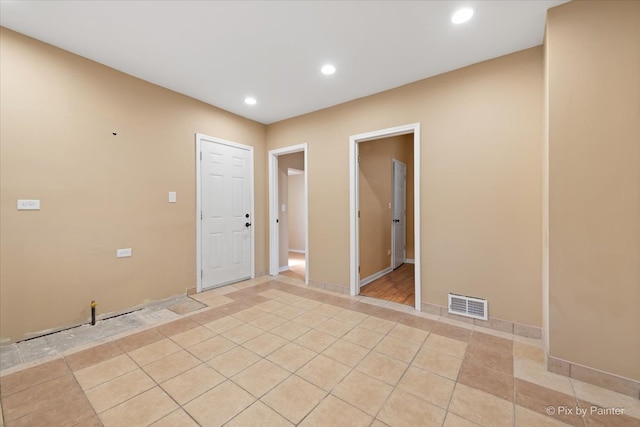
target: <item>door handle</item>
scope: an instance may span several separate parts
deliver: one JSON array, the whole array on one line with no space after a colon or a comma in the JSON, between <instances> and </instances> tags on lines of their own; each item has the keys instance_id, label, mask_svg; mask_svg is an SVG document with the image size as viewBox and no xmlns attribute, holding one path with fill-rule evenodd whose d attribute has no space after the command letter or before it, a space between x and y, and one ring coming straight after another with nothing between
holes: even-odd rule
<instances>
[{"instance_id":1,"label":"door handle","mask_svg":"<svg viewBox=\"0 0 640 427\"><path fill-rule=\"evenodd\" d=\"M247 222L245 223L245 227L247 227L247 228L251 226L251 223Z\"/></svg>"},{"instance_id":2,"label":"door handle","mask_svg":"<svg viewBox=\"0 0 640 427\"><path fill-rule=\"evenodd\" d=\"M398 219L394 219L393 221L394 223L398 223L401 221Z\"/></svg>"}]
</instances>

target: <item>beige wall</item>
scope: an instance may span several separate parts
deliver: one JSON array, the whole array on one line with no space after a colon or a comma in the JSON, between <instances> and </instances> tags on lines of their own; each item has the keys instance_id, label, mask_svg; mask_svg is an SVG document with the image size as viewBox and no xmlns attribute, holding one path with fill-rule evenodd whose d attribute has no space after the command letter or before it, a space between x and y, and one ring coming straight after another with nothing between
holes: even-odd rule
<instances>
[{"instance_id":1,"label":"beige wall","mask_svg":"<svg viewBox=\"0 0 640 427\"><path fill-rule=\"evenodd\" d=\"M289 230L289 188L289 182L288 169L304 170L304 152L297 152L289 154L278 156L278 192L279 203L278 210L279 254L279 267L284 267L288 266L288 253L290 245ZM286 206L284 212L282 210L282 205Z\"/></svg>"},{"instance_id":2,"label":"beige wall","mask_svg":"<svg viewBox=\"0 0 640 427\"><path fill-rule=\"evenodd\" d=\"M123 310L147 302L183 293L196 284L195 211L195 132L202 133L253 146L255 165L255 258L257 272L267 271L265 127L223 111L2 28L0 35L0 91L1 117L0 174L1 202L0 245L1 249L0 336L2 341L14 341L42 331L87 321L90 314L90 301L96 299L99 313ZM41 211L16 211L17 199L41 199ZM133 248L132 258L115 259L116 248ZM167 203L168 191L177 191L177 204Z\"/></svg>"},{"instance_id":3,"label":"beige wall","mask_svg":"<svg viewBox=\"0 0 640 427\"><path fill-rule=\"evenodd\" d=\"M347 288L349 283L349 136L357 134L417 122L421 123L421 158L422 290L422 301L446 306L448 291L489 298L490 316L541 326L541 153L543 76L541 47L536 47L327 109L274 124L267 127L267 150L308 142L309 192L309 272L311 280L334 284Z\"/></svg>"},{"instance_id":4,"label":"beige wall","mask_svg":"<svg viewBox=\"0 0 640 427\"><path fill-rule=\"evenodd\" d=\"M553 356L640 381L640 170L640 1L609 2L573 2L550 10L547 23L549 127L549 350Z\"/></svg>"},{"instance_id":5,"label":"beige wall","mask_svg":"<svg viewBox=\"0 0 640 427\"><path fill-rule=\"evenodd\" d=\"M305 210L304 199L304 174L299 174L295 175L289 175L288 180L289 215L289 250L305 251L305 223L304 214Z\"/></svg>"},{"instance_id":6,"label":"beige wall","mask_svg":"<svg viewBox=\"0 0 640 427\"><path fill-rule=\"evenodd\" d=\"M364 142L359 144L360 166L359 184L360 208L360 278L364 279L391 267L391 256L389 252L392 248L391 236L392 218L392 211L389 205L393 202L392 193L392 159L400 160L407 165L407 181L413 177L413 134ZM407 240L406 245L408 259L413 253L413 213L409 205L409 199L413 207L413 183L407 182L407 213L406 224ZM407 239L411 234L411 240Z\"/></svg>"}]
</instances>

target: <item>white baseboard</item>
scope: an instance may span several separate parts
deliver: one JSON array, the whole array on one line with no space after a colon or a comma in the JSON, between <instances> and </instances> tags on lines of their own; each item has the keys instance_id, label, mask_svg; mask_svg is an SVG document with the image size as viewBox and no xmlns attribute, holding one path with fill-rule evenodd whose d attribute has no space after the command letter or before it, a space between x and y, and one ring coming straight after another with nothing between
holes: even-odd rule
<instances>
[{"instance_id":1,"label":"white baseboard","mask_svg":"<svg viewBox=\"0 0 640 427\"><path fill-rule=\"evenodd\" d=\"M410 264L415 264L415 259L411 259L407 258L405 259L405 263Z\"/></svg>"},{"instance_id":2,"label":"white baseboard","mask_svg":"<svg viewBox=\"0 0 640 427\"><path fill-rule=\"evenodd\" d=\"M392 267L387 268L367 277L363 279L361 279L360 284L361 287L366 285L383 276L393 271Z\"/></svg>"},{"instance_id":3,"label":"white baseboard","mask_svg":"<svg viewBox=\"0 0 640 427\"><path fill-rule=\"evenodd\" d=\"M287 270L289 270L289 266L288 265L286 266L279 267L279 272L289 271Z\"/></svg>"},{"instance_id":4,"label":"white baseboard","mask_svg":"<svg viewBox=\"0 0 640 427\"><path fill-rule=\"evenodd\" d=\"M304 255L305 251L304 249L288 249L289 252L299 253L303 253Z\"/></svg>"}]
</instances>

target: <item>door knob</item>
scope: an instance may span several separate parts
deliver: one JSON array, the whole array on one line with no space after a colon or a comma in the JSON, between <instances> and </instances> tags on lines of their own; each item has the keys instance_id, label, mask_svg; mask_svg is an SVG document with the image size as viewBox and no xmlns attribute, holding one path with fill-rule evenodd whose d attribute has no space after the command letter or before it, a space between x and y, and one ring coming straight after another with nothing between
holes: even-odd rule
<instances>
[{"instance_id":1,"label":"door knob","mask_svg":"<svg viewBox=\"0 0 640 427\"><path fill-rule=\"evenodd\" d=\"M251 223L247 222L245 223L245 227L250 227L251 225Z\"/></svg>"},{"instance_id":2,"label":"door knob","mask_svg":"<svg viewBox=\"0 0 640 427\"><path fill-rule=\"evenodd\" d=\"M250 216L248 213L244 216L247 218L251 217Z\"/></svg>"}]
</instances>

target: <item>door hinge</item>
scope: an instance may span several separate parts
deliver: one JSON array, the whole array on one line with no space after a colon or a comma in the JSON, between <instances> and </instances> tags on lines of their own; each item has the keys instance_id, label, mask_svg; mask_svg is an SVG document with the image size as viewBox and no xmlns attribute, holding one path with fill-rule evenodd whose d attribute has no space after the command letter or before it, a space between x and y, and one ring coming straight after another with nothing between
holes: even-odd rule
<instances>
[{"instance_id":1,"label":"door hinge","mask_svg":"<svg viewBox=\"0 0 640 427\"><path fill-rule=\"evenodd\" d=\"M358 156L358 164L360 161L360 156Z\"/></svg>"},{"instance_id":2,"label":"door hinge","mask_svg":"<svg viewBox=\"0 0 640 427\"><path fill-rule=\"evenodd\" d=\"M201 270L201 280L203 277L203 270Z\"/></svg>"},{"instance_id":3,"label":"door hinge","mask_svg":"<svg viewBox=\"0 0 640 427\"><path fill-rule=\"evenodd\" d=\"M200 152L200 160L202 160L202 152Z\"/></svg>"},{"instance_id":4,"label":"door hinge","mask_svg":"<svg viewBox=\"0 0 640 427\"><path fill-rule=\"evenodd\" d=\"M360 218L360 211L358 211L358 218Z\"/></svg>"},{"instance_id":5,"label":"door hinge","mask_svg":"<svg viewBox=\"0 0 640 427\"><path fill-rule=\"evenodd\" d=\"M358 273L360 273L360 266L358 266Z\"/></svg>"},{"instance_id":6,"label":"door hinge","mask_svg":"<svg viewBox=\"0 0 640 427\"><path fill-rule=\"evenodd\" d=\"M203 218L203 214L201 210L201 221Z\"/></svg>"}]
</instances>

